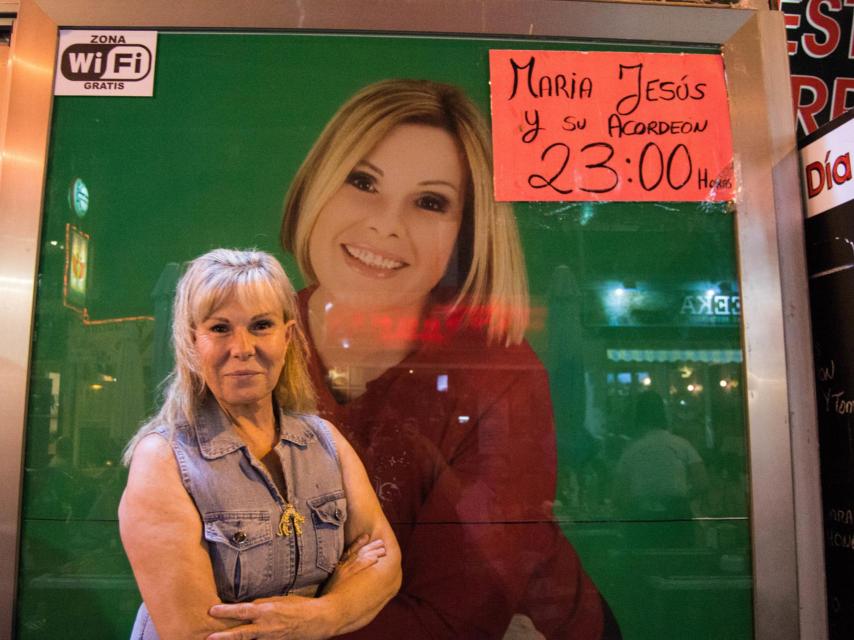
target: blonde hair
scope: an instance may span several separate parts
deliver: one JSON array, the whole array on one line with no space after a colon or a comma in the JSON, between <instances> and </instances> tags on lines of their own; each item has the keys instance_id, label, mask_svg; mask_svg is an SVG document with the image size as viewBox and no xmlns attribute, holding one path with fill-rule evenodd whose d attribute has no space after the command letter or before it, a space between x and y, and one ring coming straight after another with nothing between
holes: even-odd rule
<instances>
[{"instance_id":1,"label":"blonde hair","mask_svg":"<svg viewBox=\"0 0 854 640\"><path fill-rule=\"evenodd\" d=\"M307 367L308 349L300 323L295 291L279 262L271 255L261 251L247 250L215 249L191 261L178 283L173 306L172 340L175 353L175 365L165 383L164 401L158 413L142 426L127 445L123 457L124 464L129 464L138 441L161 425L167 426L171 435L178 424L185 422L192 424L208 391L197 360L194 332L201 323L233 296L242 304L273 298L280 304L284 322L295 320L281 373L273 393L278 405L285 411L310 412L315 409L315 392Z\"/></svg>"},{"instance_id":2,"label":"blonde hair","mask_svg":"<svg viewBox=\"0 0 854 640\"><path fill-rule=\"evenodd\" d=\"M529 300L524 258L511 205L495 202L492 196L492 158L489 132L483 116L461 89L450 85L423 80L391 79L366 86L348 100L328 122L298 171L286 196L281 234L282 247L293 253L306 280L312 284L317 281L309 255L309 239L321 210L344 182L351 170L395 127L405 124L424 124L446 130L456 139L465 157L469 172L462 226L457 244L460 272L451 309L461 308L463 322L472 321L476 315L488 314L487 329L489 339L511 344L522 342L529 315Z\"/></svg>"}]
</instances>

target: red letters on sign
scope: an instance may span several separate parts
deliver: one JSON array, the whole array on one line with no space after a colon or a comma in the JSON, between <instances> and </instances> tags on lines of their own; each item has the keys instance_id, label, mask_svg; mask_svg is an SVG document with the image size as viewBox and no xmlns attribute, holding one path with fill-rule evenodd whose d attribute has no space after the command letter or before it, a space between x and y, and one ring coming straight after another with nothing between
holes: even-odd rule
<instances>
[{"instance_id":1,"label":"red letters on sign","mask_svg":"<svg viewBox=\"0 0 854 640\"><path fill-rule=\"evenodd\" d=\"M840 43L841 31L839 24L834 18L821 11L822 5L828 5L830 11L837 12L843 8L842 0L808 0L806 15L808 23L824 35L821 39L814 34L807 34L802 37L804 51L810 56L816 58L824 58L831 54Z\"/></svg>"},{"instance_id":2,"label":"red letters on sign","mask_svg":"<svg viewBox=\"0 0 854 640\"><path fill-rule=\"evenodd\" d=\"M846 110L847 97L849 92L854 92L854 78L843 77L839 77L834 80L833 98L832 102L831 115L830 119L833 119L843 114Z\"/></svg>"},{"instance_id":3,"label":"red letters on sign","mask_svg":"<svg viewBox=\"0 0 854 640\"><path fill-rule=\"evenodd\" d=\"M796 14L784 14L785 29L790 30L794 30L798 29L801 23L801 16ZM795 55L798 51L798 40L787 40L787 50L789 55Z\"/></svg>"},{"instance_id":4,"label":"red letters on sign","mask_svg":"<svg viewBox=\"0 0 854 640\"><path fill-rule=\"evenodd\" d=\"M827 151L824 164L818 160L810 163L805 167L808 197L813 198L822 192L825 187L829 190L833 188L833 184L840 185L852 180L852 172L850 154L847 152L830 161L831 152Z\"/></svg>"},{"instance_id":5,"label":"red letters on sign","mask_svg":"<svg viewBox=\"0 0 854 640\"><path fill-rule=\"evenodd\" d=\"M807 133L814 131L819 126L816 117L826 108L828 101L828 91L827 87L822 79L814 76L800 75L792 75L791 79L793 96L796 104L797 117L803 130ZM812 94L812 101L803 99L804 91Z\"/></svg>"},{"instance_id":6,"label":"red letters on sign","mask_svg":"<svg viewBox=\"0 0 854 640\"><path fill-rule=\"evenodd\" d=\"M852 24L849 42L849 48L848 57L854 60L854 24ZM854 0L844 0L844 6L849 7L854 7Z\"/></svg>"}]
</instances>

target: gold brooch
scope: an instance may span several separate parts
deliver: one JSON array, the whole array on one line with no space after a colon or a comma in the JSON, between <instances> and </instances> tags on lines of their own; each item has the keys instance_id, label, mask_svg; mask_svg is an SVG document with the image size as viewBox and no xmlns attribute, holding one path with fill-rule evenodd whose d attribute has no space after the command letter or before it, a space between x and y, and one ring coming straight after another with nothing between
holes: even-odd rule
<instances>
[{"instance_id":1,"label":"gold brooch","mask_svg":"<svg viewBox=\"0 0 854 640\"><path fill-rule=\"evenodd\" d=\"M283 536L290 536L292 532L292 527L298 536L302 536L302 525L305 521L304 517L300 514L292 504L288 503L281 516L278 529L278 535Z\"/></svg>"}]
</instances>

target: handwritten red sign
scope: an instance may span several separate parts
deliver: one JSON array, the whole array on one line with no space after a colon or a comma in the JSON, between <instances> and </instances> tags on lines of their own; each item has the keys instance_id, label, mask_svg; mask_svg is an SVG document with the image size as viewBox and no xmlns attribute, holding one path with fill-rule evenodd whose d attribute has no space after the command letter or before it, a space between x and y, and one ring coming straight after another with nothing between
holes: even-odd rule
<instances>
[{"instance_id":1,"label":"handwritten red sign","mask_svg":"<svg viewBox=\"0 0 854 640\"><path fill-rule=\"evenodd\" d=\"M733 198L732 142L722 57L702 54L490 50L490 62L495 198L500 201L727 201Z\"/></svg>"}]
</instances>

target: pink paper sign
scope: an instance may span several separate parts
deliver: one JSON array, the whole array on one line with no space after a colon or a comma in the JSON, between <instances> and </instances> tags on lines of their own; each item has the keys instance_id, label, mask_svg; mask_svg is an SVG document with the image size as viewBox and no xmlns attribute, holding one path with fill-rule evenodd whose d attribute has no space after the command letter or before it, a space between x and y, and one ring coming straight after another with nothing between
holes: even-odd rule
<instances>
[{"instance_id":1,"label":"pink paper sign","mask_svg":"<svg viewBox=\"0 0 854 640\"><path fill-rule=\"evenodd\" d=\"M723 63L719 55L596 52L490 50L490 63L495 199L502 201L727 201L733 198L732 145Z\"/></svg>"}]
</instances>

